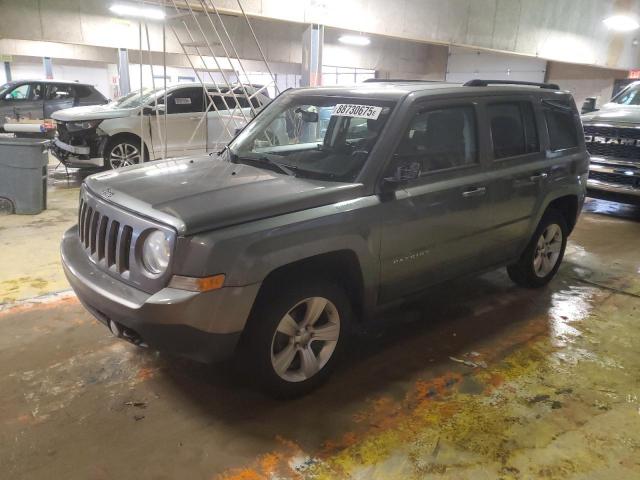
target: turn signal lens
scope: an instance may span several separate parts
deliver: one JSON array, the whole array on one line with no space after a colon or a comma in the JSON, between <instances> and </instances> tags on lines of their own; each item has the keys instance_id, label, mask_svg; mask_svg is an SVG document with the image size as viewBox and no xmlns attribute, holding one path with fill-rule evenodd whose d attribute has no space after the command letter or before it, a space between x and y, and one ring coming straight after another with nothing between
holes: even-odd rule
<instances>
[{"instance_id":1,"label":"turn signal lens","mask_svg":"<svg viewBox=\"0 0 640 480\"><path fill-rule=\"evenodd\" d=\"M219 274L208 277L190 277L174 275L169 283L169 287L179 289L198 292L205 292L222 288L225 280L225 274Z\"/></svg>"}]
</instances>

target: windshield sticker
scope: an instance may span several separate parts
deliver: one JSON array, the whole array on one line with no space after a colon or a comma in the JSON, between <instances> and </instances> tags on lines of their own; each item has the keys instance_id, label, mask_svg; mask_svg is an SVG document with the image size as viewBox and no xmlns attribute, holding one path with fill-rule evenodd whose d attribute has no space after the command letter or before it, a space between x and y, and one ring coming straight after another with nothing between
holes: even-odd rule
<instances>
[{"instance_id":1,"label":"windshield sticker","mask_svg":"<svg viewBox=\"0 0 640 480\"><path fill-rule=\"evenodd\" d=\"M174 99L174 103L177 105L191 105L191 98L187 97L185 98L176 98Z\"/></svg>"},{"instance_id":2,"label":"windshield sticker","mask_svg":"<svg viewBox=\"0 0 640 480\"><path fill-rule=\"evenodd\" d=\"M382 107L378 106L361 105L353 104L338 104L333 108L332 116L354 117L377 120L382 110Z\"/></svg>"}]
</instances>

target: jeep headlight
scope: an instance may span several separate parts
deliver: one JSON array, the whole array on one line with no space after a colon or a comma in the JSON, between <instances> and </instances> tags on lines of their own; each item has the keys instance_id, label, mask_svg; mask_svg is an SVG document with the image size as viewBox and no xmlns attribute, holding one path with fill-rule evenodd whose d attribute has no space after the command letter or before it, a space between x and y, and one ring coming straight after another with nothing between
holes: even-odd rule
<instances>
[{"instance_id":1,"label":"jeep headlight","mask_svg":"<svg viewBox=\"0 0 640 480\"><path fill-rule=\"evenodd\" d=\"M149 273L156 275L164 273L169 265L171 253L170 250L170 240L161 230L154 230L145 237L142 252L142 263Z\"/></svg>"}]
</instances>

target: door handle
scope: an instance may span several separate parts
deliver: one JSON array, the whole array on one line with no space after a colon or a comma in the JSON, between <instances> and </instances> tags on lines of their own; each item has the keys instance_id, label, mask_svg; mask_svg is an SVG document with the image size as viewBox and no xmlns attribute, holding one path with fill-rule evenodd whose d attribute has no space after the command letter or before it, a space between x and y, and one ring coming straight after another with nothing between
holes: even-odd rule
<instances>
[{"instance_id":1,"label":"door handle","mask_svg":"<svg viewBox=\"0 0 640 480\"><path fill-rule=\"evenodd\" d=\"M201 116L192 116L188 118L191 120L199 120L203 117Z\"/></svg>"},{"instance_id":2,"label":"door handle","mask_svg":"<svg viewBox=\"0 0 640 480\"><path fill-rule=\"evenodd\" d=\"M543 172L538 174L533 175L530 177L530 181L535 182L546 179L548 176L548 174Z\"/></svg>"},{"instance_id":3,"label":"door handle","mask_svg":"<svg viewBox=\"0 0 640 480\"><path fill-rule=\"evenodd\" d=\"M486 192L486 187L479 187L466 191L463 192L462 195L465 198L475 197L484 195Z\"/></svg>"}]
</instances>

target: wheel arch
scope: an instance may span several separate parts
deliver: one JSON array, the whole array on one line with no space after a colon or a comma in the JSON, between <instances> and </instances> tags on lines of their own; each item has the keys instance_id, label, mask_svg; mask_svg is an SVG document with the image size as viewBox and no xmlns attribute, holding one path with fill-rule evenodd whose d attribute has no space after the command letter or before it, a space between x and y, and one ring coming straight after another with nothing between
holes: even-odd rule
<instances>
[{"instance_id":1,"label":"wheel arch","mask_svg":"<svg viewBox=\"0 0 640 480\"><path fill-rule=\"evenodd\" d=\"M570 233L572 232L577 222L580 208L580 202L577 195L573 194L569 194L558 197L549 202L545 208L545 212L550 209L554 209L558 211L563 215Z\"/></svg>"},{"instance_id":2,"label":"wheel arch","mask_svg":"<svg viewBox=\"0 0 640 480\"><path fill-rule=\"evenodd\" d=\"M357 254L353 250L343 249L323 253L300 259L278 267L269 272L263 281L254 304L258 304L266 296L284 284L290 278L296 276L315 275L326 278L339 284L344 288L354 310L355 318L361 319L364 312L364 299L365 291L363 272Z\"/></svg>"},{"instance_id":3,"label":"wheel arch","mask_svg":"<svg viewBox=\"0 0 640 480\"><path fill-rule=\"evenodd\" d=\"M104 149L102 153L103 158L106 157L108 146L120 140L127 139L134 139L138 144L142 143L142 139L138 134L131 132L121 131L116 133L110 134L107 141L105 142ZM148 142L144 140L145 156L145 161L149 161L153 159L150 158L150 152Z\"/></svg>"}]
</instances>

